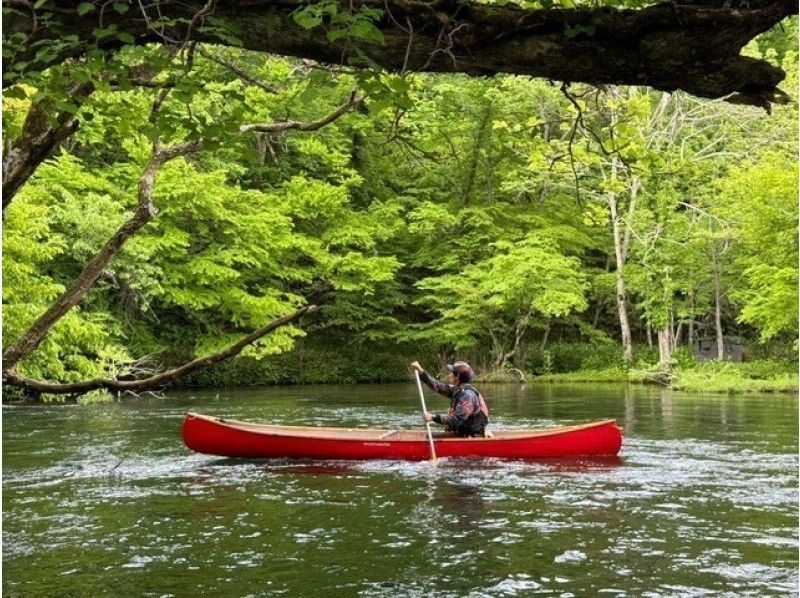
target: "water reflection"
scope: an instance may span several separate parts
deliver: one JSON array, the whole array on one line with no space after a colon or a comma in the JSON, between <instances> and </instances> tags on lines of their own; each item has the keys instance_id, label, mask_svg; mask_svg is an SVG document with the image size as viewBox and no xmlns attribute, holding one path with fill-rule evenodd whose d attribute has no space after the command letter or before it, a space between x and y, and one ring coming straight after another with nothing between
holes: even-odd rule
<instances>
[{"instance_id":1,"label":"water reflection","mask_svg":"<svg viewBox=\"0 0 800 598\"><path fill-rule=\"evenodd\" d=\"M438 504L443 506L446 510L457 515L460 529L475 529L476 523L483 520L483 516L489 509L479 486L457 482L437 481L434 484L433 500Z\"/></svg>"},{"instance_id":2,"label":"water reflection","mask_svg":"<svg viewBox=\"0 0 800 598\"><path fill-rule=\"evenodd\" d=\"M668 437L675 437L676 432L674 408L674 400L673 391L670 389L662 389L660 397L661 415L665 432Z\"/></svg>"}]
</instances>

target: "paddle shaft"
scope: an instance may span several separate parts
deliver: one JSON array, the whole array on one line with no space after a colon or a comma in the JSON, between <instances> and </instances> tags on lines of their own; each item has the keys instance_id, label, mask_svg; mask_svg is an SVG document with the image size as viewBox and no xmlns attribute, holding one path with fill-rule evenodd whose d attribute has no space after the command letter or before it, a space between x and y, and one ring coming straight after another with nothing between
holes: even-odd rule
<instances>
[{"instance_id":1,"label":"paddle shaft","mask_svg":"<svg viewBox=\"0 0 800 598\"><path fill-rule=\"evenodd\" d=\"M421 404L423 412L423 415L427 413L427 409L425 403L423 390L419 374L419 371L415 369L415 375L420 397ZM431 457L431 461L436 461L437 457L435 451L430 424L430 422L426 422L426 426L429 443L430 447Z\"/></svg>"}]
</instances>

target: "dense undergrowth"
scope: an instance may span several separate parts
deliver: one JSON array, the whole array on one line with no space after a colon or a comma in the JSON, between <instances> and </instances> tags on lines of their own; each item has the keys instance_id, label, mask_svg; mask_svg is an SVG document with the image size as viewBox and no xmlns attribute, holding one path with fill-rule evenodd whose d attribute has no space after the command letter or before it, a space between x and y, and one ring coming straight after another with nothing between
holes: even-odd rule
<instances>
[{"instance_id":1,"label":"dense undergrowth","mask_svg":"<svg viewBox=\"0 0 800 598\"><path fill-rule=\"evenodd\" d=\"M315 347L307 345L292 352L259 360L244 358L228 361L189 377L182 383L183 387L236 387L240 386L342 383L375 383L407 381L411 379L409 363L417 359L436 375L444 376L432 351L417 353L413 347L403 347L401 352L367 347ZM545 351L533 355L519 368L496 369L486 365L480 356L459 356L472 360L476 367L478 383L558 382L624 382L650 384L658 382L658 353L647 346L637 347L636 360L631 368L626 368L616 345L591 345L587 343L556 343ZM795 392L798 387L798 363L786 357L777 358L755 354L751 361L738 363L710 361L697 362L686 347L675 352L672 377L668 384L674 389L695 392Z\"/></svg>"}]
</instances>

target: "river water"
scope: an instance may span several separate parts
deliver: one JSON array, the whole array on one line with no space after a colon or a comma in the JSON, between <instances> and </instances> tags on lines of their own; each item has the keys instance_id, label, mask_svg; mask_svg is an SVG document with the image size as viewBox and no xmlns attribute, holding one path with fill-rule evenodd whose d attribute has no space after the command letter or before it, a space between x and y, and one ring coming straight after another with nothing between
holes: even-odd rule
<instances>
[{"instance_id":1,"label":"river water","mask_svg":"<svg viewBox=\"0 0 800 598\"><path fill-rule=\"evenodd\" d=\"M246 420L289 424L395 428L420 426L416 387L403 385L319 386L183 393L100 406L4 407L3 412L3 595L8 596L473 596L718 596L797 596L798 576L798 405L796 396L698 396L645 387L574 385L485 386L495 428L537 427L617 417L625 436L620 462L567 461L545 462L440 460L438 464L383 461L361 463L229 460L190 453L180 441L180 423L186 410ZM444 410L446 400L430 396L429 409Z\"/></svg>"}]
</instances>

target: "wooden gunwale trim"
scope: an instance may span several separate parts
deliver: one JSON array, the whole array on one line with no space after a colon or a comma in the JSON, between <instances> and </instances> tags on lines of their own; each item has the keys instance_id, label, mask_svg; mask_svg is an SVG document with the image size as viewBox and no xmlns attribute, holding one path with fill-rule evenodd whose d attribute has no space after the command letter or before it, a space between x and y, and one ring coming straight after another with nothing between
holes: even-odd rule
<instances>
[{"instance_id":1,"label":"wooden gunwale trim","mask_svg":"<svg viewBox=\"0 0 800 598\"><path fill-rule=\"evenodd\" d=\"M338 428L314 426L287 426L251 423L199 414L194 412L187 412L186 416L208 421L234 430L268 436L294 437L315 440L345 440L362 442L376 441L386 439L392 442L418 442L427 440L422 430L390 430L366 428ZM560 435L612 424L617 425L614 418L590 423L533 430L503 430L493 431L495 437L471 437L433 436L436 442L472 442L518 440L528 438L537 438ZM418 433L420 438L387 438L395 433L400 434L408 432Z\"/></svg>"}]
</instances>

